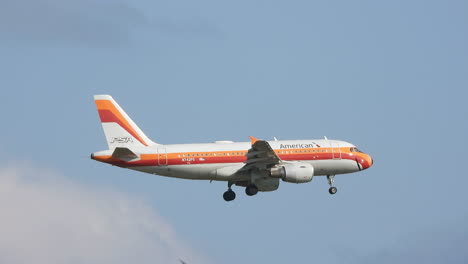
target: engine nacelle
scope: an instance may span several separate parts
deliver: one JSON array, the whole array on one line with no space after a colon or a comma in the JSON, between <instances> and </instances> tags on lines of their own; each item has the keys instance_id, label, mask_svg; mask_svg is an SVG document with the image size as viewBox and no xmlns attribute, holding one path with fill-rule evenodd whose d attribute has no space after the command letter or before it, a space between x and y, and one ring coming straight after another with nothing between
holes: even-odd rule
<instances>
[{"instance_id":1,"label":"engine nacelle","mask_svg":"<svg viewBox=\"0 0 468 264\"><path fill-rule=\"evenodd\" d=\"M270 169L270 176L274 178L281 178L284 182L299 183L304 183L309 182L312 180L314 173L314 169L312 165L307 163L296 163L292 164L286 164Z\"/></svg>"}]
</instances>

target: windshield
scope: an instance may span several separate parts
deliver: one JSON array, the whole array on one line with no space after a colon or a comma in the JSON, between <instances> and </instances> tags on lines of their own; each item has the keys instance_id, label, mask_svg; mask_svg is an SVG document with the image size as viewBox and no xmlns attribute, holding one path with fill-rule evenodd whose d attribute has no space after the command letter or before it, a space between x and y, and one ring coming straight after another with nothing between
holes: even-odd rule
<instances>
[{"instance_id":1,"label":"windshield","mask_svg":"<svg viewBox=\"0 0 468 264\"><path fill-rule=\"evenodd\" d=\"M353 152L357 152L364 153L355 147L353 147L349 149L351 150L349 151Z\"/></svg>"}]
</instances>

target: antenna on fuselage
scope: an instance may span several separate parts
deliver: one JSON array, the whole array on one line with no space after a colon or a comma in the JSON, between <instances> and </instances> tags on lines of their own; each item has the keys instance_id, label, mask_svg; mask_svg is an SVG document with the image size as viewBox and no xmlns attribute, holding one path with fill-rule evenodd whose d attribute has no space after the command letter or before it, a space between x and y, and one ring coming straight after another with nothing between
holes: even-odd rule
<instances>
[{"instance_id":1,"label":"antenna on fuselage","mask_svg":"<svg viewBox=\"0 0 468 264\"><path fill-rule=\"evenodd\" d=\"M328 139L325 135L324 138L325 140L329 140Z\"/></svg>"},{"instance_id":2,"label":"antenna on fuselage","mask_svg":"<svg viewBox=\"0 0 468 264\"><path fill-rule=\"evenodd\" d=\"M274 141L278 141L279 140L275 137L273 137Z\"/></svg>"}]
</instances>

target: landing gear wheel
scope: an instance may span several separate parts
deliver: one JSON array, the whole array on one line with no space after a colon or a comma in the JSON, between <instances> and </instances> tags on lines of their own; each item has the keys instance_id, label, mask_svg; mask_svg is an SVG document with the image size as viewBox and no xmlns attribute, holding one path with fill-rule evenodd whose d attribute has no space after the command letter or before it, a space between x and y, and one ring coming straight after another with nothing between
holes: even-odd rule
<instances>
[{"instance_id":1,"label":"landing gear wheel","mask_svg":"<svg viewBox=\"0 0 468 264\"><path fill-rule=\"evenodd\" d=\"M225 201L230 201L234 200L236 196L235 192L230 189L228 191L224 192L223 197Z\"/></svg>"},{"instance_id":2,"label":"landing gear wheel","mask_svg":"<svg viewBox=\"0 0 468 264\"><path fill-rule=\"evenodd\" d=\"M252 196L257 194L258 192L258 188L257 186L252 184L252 185L247 186L245 190L245 191L248 196Z\"/></svg>"},{"instance_id":3,"label":"landing gear wheel","mask_svg":"<svg viewBox=\"0 0 468 264\"><path fill-rule=\"evenodd\" d=\"M336 175L327 175L327 179L330 186L329 191L329 193L333 195L334 194L336 194L337 190L337 188L333 186L334 182L334 176Z\"/></svg>"}]
</instances>

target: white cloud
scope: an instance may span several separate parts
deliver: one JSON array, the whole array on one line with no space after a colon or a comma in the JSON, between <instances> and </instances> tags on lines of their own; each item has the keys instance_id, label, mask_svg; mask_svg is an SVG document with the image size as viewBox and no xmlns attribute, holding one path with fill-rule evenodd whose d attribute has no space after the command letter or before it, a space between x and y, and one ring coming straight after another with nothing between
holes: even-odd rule
<instances>
[{"instance_id":1,"label":"white cloud","mask_svg":"<svg viewBox=\"0 0 468 264\"><path fill-rule=\"evenodd\" d=\"M42 169L16 164L17 165L0 168L0 263L14 264L19 263L53 264L58 263L140 263L179 263L178 258L184 259L188 263L208 263L205 259L184 244L176 235L171 226L167 223L148 205L144 201L116 191L99 189L76 183L58 174Z\"/></svg>"}]
</instances>

